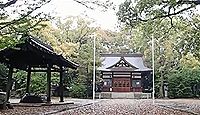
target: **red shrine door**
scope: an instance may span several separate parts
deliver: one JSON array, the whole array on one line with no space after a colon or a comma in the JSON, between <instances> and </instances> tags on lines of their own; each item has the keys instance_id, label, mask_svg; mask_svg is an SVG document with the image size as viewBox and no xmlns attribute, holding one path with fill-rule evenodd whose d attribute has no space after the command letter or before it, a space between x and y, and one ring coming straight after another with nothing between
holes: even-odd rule
<instances>
[{"instance_id":1,"label":"red shrine door","mask_svg":"<svg viewBox=\"0 0 200 115\"><path fill-rule=\"evenodd\" d=\"M130 92L131 89L131 85L130 78L113 78L113 87L112 91L115 92Z\"/></svg>"}]
</instances>

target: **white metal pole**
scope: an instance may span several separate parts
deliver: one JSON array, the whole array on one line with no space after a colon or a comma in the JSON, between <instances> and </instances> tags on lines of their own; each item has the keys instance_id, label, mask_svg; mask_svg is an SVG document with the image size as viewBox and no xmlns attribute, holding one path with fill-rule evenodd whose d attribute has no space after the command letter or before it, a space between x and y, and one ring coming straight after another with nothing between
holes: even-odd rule
<instances>
[{"instance_id":1,"label":"white metal pole","mask_svg":"<svg viewBox=\"0 0 200 115\"><path fill-rule=\"evenodd\" d=\"M153 83L153 89L152 96L153 102L155 98L154 94L155 96L155 83L154 85L155 79L155 73L154 60L154 36L152 34L152 67L153 71L152 75L153 79L152 77Z\"/></svg>"},{"instance_id":2,"label":"white metal pole","mask_svg":"<svg viewBox=\"0 0 200 115\"><path fill-rule=\"evenodd\" d=\"M95 43L96 45L95 40L95 36L93 36L94 38L93 43L94 41L93 54L93 102L95 99L95 57L96 47Z\"/></svg>"}]
</instances>

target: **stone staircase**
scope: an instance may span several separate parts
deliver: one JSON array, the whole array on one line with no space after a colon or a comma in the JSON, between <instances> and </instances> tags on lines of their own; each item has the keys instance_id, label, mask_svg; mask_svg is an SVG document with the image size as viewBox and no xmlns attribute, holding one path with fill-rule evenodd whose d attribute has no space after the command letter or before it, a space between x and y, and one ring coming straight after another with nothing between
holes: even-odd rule
<instances>
[{"instance_id":1,"label":"stone staircase","mask_svg":"<svg viewBox=\"0 0 200 115\"><path fill-rule=\"evenodd\" d=\"M152 98L152 97L151 93L134 92L102 92L100 93L95 93L95 98L98 99L148 99Z\"/></svg>"}]
</instances>

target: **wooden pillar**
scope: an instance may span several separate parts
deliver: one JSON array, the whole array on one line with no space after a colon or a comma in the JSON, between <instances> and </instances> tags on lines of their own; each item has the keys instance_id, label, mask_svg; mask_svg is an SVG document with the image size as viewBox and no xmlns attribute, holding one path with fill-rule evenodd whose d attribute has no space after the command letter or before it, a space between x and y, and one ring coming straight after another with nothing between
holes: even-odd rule
<instances>
[{"instance_id":1,"label":"wooden pillar","mask_svg":"<svg viewBox=\"0 0 200 115\"><path fill-rule=\"evenodd\" d=\"M130 72L130 92L133 92L132 84L133 76L133 72Z\"/></svg>"},{"instance_id":2,"label":"wooden pillar","mask_svg":"<svg viewBox=\"0 0 200 115\"><path fill-rule=\"evenodd\" d=\"M47 102L51 102L51 68L49 64L47 66Z\"/></svg>"},{"instance_id":3,"label":"wooden pillar","mask_svg":"<svg viewBox=\"0 0 200 115\"><path fill-rule=\"evenodd\" d=\"M6 92L6 102L9 102L10 92L12 81L13 68L11 65L9 68L8 78L7 79Z\"/></svg>"},{"instance_id":4,"label":"wooden pillar","mask_svg":"<svg viewBox=\"0 0 200 115\"><path fill-rule=\"evenodd\" d=\"M28 93L29 95L30 91L29 89L30 85L31 75L31 67L28 67L27 80L26 89L26 93Z\"/></svg>"},{"instance_id":5,"label":"wooden pillar","mask_svg":"<svg viewBox=\"0 0 200 115\"><path fill-rule=\"evenodd\" d=\"M63 73L64 75L63 67L60 67L60 79L59 88L60 102L64 102L63 96L64 98L63 91L64 93L63 82Z\"/></svg>"},{"instance_id":6,"label":"wooden pillar","mask_svg":"<svg viewBox=\"0 0 200 115\"><path fill-rule=\"evenodd\" d=\"M112 78L112 83L111 92L113 92L114 82L113 78L114 80L114 75L113 70L111 74ZM109 90L110 92L110 89Z\"/></svg>"},{"instance_id":7,"label":"wooden pillar","mask_svg":"<svg viewBox=\"0 0 200 115\"><path fill-rule=\"evenodd\" d=\"M147 76L143 73L145 72L140 72L141 74L141 86L142 92L145 86L146 87L145 85L147 85L143 83L146 82L145 76Z\"/></svg>"}]
</instances>

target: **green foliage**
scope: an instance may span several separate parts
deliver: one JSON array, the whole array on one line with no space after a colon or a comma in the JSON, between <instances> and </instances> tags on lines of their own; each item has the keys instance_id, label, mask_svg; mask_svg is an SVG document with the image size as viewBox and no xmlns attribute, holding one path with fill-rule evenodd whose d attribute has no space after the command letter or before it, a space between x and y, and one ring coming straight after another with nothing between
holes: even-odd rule
<instances>
[{"instance_id":1,"label":"green foliage","mask_svg":"<svg viewBox=\"0 0 200 115\"><path fill-rule=\"evenodd\" d=\"M186 53L188 54L184 56L180 59L180 66L183 68L190 68L195 69L200 67L200 61L198 60L199 59L194 56L192 56L194 55L190 53Z\"/></svg>"},{"instance_id":2,"label":"green foliage","mask_svg":"<svg viewBox=\"0 0 200 115\"><path fill-rule=\"evenodd\" d=\"M76 78L70 79L74 76L69 76L72 74L67 74L69 75L65 82L67 86L65 87L69 87L74 81L76 81L80 84L86 85L85 86L86 90L85 94L88 98L90 94L93 68L93 38L96 33L96 28L90 27L92 23L92 21L84 19L81 17L67 17L65 20L61 21L61 19L58 19L56 24L57 28L53 28L51 24L47 22L48 26L41 31L37 33L36 33L44 39L41 39L51 44L57 53L64 55L64 56L69 58L75 62L79 64L78 73L79 74ZM96 58L96 64L97 68L100 64L99 55L97 52ZM99 52L98 46L96 51ZM96 45L99 46L99 43L97 42ZM98 42L98 37L96 37L96 39ZM72 92L76 94L76 91Z\"/></svg>"},{"instance_id":3,"label":"green foliage","mask_svg":"<svg viewBox=\"0 0 200 115\"><path fill-rule=\"evenodd\" d=\"M47 77L45 73L33 73L31 77L32 79L31 78L30 92L35 92L33 93L42 94L40 93L45 94L46 92L46 88L47 84L46 79Z\"/></svg>"},{"instance_id":4,"label":"green foliage","mask_svg":"<svg viewBox=\"0 0 200 115\"><path fill-rule=\"evenodd\" d=\"M185 20L180 23L177 23L177 26L180 31L179 34L179 36L177 36L177 39L179 39L179 42L177 42L177 49L180 49L180 53L184 54L182 55L187 55L188 52L192 53L192 55L193 55L197 58L199 58L200 56L200 40L199 38L200 34L199 30L200 24L200 16L199 14L197 15L193 15L190 20L191 21Z\"/></svg>"},{"instance_id":5,"label":"green foliage","mask_svg":"<svg viewBox=\"0 0 200 115\"><path fill-rule=\"evenodd\" d=\"M44 41L47 43L51 44L51 45L58 54L62 54L63 56L71 58L76 58L79 54L78 50L79 51L82 45L87 44L88 42L91 38L90 36L94 33L95 29L95 28L90 27L91 23L92 22L88 21L87 20L80 17L67 17L67 18L63 20L59 19L56 20L56 24L57 28L53 27L51 23L47 22L44 22L44 24L47 24L47 27L42 29L41 31L37 31L33 33L41 37L43 41Z\"/></svg>"},{"instance_id":6,"label":"green foliage","mask_svg":"<svg viewBox=\"0 0 200 115\"><path fill-rule=\"evenodd\" d=\"M0 64L0 82L1 80L0 85L0 90L5 91L6 91L7 77L8 72L6 66L2 64Z\"/></svg>"},{"instance_id":7,"label":"green foliage","mask_svg":"<svg viewBox=\"0 0 200 115\"><path fill-rule=\"evenodd\" d=\"M19 22L15 24L12 24L12 26L8 26L2 30L0 30L1 31L0 38L0 49L5 49L3 48L11 47L18 43L23 42L23 40L22 36L26 34L29 34L34 31L40 31L41 29L42 28L46 26L47 25L40 23L43 21L32 17L27 17L25 18Z\"/></svg>"},{"instance_id":8,"label":"green foliage","mask_svg":"<svg viewBox=\"0 0 200 115\"><path fill-rule=\"evenodd\" d=\"M47 14L42 13L38 12L33 14L34 11L40 8L44 5L50 2L50 0L33 0L35 1L26 0L19 2L16 1L18 0L11 0L7 1L1 2L1 6L0 27L0 49L4 49L4 48L13 46L14 45L19 42L20 42L21 35L29 33L33 31L39 30L43 27L46 25L39 24L43 21L49 19Z\"/></svg>"},{"instance_id":9,"label":"green foliage","mask_svg":"<svg viewBox=\"0 0 200 115\"><path fill-rule=\"evenodd\" d=\"M159 97L163 97L164 92L163 89L164 82L167 81L169 75L172 71L176 70L181 67L179 66L184 66L188 68L197 68L199 65L199 49L200 44L199 39L199 31L196 29L199 28L199 22L196 20L200 20L198 15L194 15L189 21L183 18L179 17L175 17L174 16L173 21L169 19L157 20L149 20L145 23L139 23L131 27L132 28L123 27L123 29L127 31L124 33L128 35L125 36L130 38L129 46L127 46L135 52L140 52L144 54L146 65L151 68L152 66L152 50L151 52L152 44L152 38L154 38L154 49L155 55L154 53L155 65L155 73L156 77L155 80L156 96Z\"/></svg>"},{"instance_id":10,"label":"green foliage","mask_svg":"<svg viewBox=\"0 0 200 115\"><path fill-rule=\"evenodd\" d=\"M181 68L183 69L176 70L172 72L172 73L168 75L168 79L169 87L168 85L169 91L169 97L174 98L193 97L199 97L200 94L196 94L196 95L194 94L193 87L198 84L199 84L200 80L200 68L193 69L189 68Z\"/></svg>"},{"instance_id":11,"label":"green foliage","mask_svg":"<svg viewBox=\"0 0 200 115\"><path fill-rule=\"evenodd\" d=\"M32 33L35 35L39 35L42 39L44 41L52 45L56 52L65 56L65 57L69 57L74 61L79 64L80 68L78 70L79 76L75 78L73 78L73 72L70 71L68 75L67 73L67 78L64 79L64 87L68 87L76 80L81 84L85 84L84 88L88 91L84 94L88 96L87 92L90 93L91 87L92 74L93 64L93 38L91 38L91 35L95 33L95 28L88 27L90 26L90 22L83 19L79 17L70 17L68 18L67 18L65 23L62 23L58 21L57 25L58 27L57 29L53 28L49 22L42 22L43 25L48 25L40 31L36 30L35 29ZM32 73L31 76L31 81L30 92L33 93L45 93L46 91L46 74L44 73ZM22 71L18 71L14 76L16 83L16 89L15 87L16 93L20 96L21 96L25 93L26 83L26 79L27 73L26 73ZM59 79L58 74L54 74L52 77L52 84L58 84ZM99 67L100 63L97 53L96 64ZM25 23L25 28L28 27ZM24 28L20 27L18 29L22 28L23 29ZM59 34L62 33L64 34ZM77 91L73 92L74 93Z\"/></svg>"},{"instance_id":12,"label":"green foliage","mask_svg":"<svg viewBox=\"0 0 200 115\"><path fill-rule=\"evenodd\" d=\"M47 82L47 77L46 73L31 73L30 91L30 93L41 94L46 94ZM22 71L18 71L18 72L14 74L14 79L16 83L15 84L15 90L17 95L16 96L20 97L24 95L26 90L27 73L27 72ZM54 73L53 73L51 77L51 83L54 84L58 84L59 80L59 78L58 74Z\"/></svg>"},{"instance_id":13,"label":"green foliage","mask_svg":"<svg viewBox=\"0 0 200 115\"><path fill-rule=\"evenodd\" d=\"M25 93L26 87L26 83L27 79L26 81L27 77L26 79L27 76L26 75L27 73L23 71L19 71L19 72L13 74L15 82L15 90L17 95L16 96L16 97L20 97L24 95Z\"/></svg>"},{"instance_id":14,"label":"green foliage","mask_svg":"<svg viewBox=\"0 0 200 115\"><path fill-rule=\"evenodd\" d=\"M192 97L199 97L200 95L199 89L194 89L195 86L199 85L200 79L200 62L197 60L195 58L191 53L186 54L188 55L182 57L180 60L180 69L171 71L172 72L168 74L169 91L169 95L171 98L175 98Z\"/></svg>"},{"instance_id":15,"label":"green foliage","mask_svg":"<svg viewBox=\"0 0 200 115\"><path fill-rule=\"evenodd\" d=\"M70 94L71 97L79 98L83 98L86 97L86 86L85 85L78 83L73 84L71 85Z\"/></svg>"}]
</instances>

